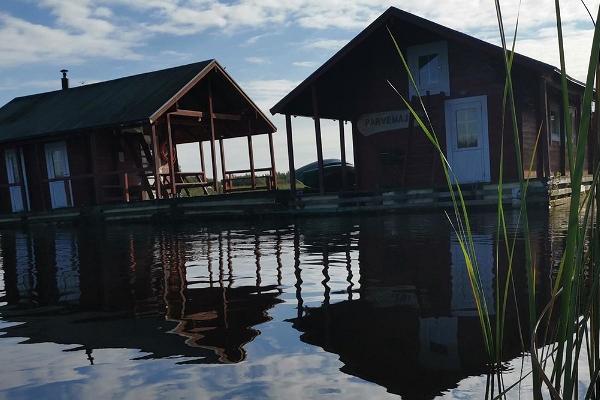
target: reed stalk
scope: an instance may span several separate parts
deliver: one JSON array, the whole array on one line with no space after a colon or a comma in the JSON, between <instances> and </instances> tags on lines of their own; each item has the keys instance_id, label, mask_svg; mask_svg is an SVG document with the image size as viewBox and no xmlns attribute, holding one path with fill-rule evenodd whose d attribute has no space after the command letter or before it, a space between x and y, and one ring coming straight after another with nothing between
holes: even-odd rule
<instances>
[{"instance_id":1,"label":"reed stalk","mask_svg":"<svg viewBox=\"0 0 600 400\"><path fill-rule=\"evenodd\" d=\"M537 309L536 273L531 246L527 204L527 192L529 180L524 174L517 109L513 87L512 72L518 28L518 16L510 50L507 43L500 1L494 0L506 76L502 108L502 122L498 192L495 266L496 278L495 318L493 325L483 288L471 228L469 211L456 177L440 143L414 78L397 40L388 28L390 37L417 96L415 103L408 99L389 82L439 156L446 183L452 200L452 216L447 214L449 222L454 230L464 258L470 285L481 327L484 344L494 376L488 376L486 398L504 398L507 392L520 386L514 384L504 389L502 372L504 333L507 308L511 286L514 294L514 266L516 235L510 238L506 224L503 198L505 117L510 119L520 190L519 228L524 240L524 266L527 279L528 339L533 369L523 377L532 375L533 398L540 399L545 391L553 399L600 398L600 214L600 190L598 190L600 145L595 149L593 179L588 196L582 196L581 189L584 173L586 150L591 128L595 129L596 143L600 143L600 118L592 115L592 100L596 101L596 110L600 111L600 94L594 91L595 78L599 83L600 26L595 23L578 131L574 133L569 106L569 79L566 68L560 0L554 0L560 66L561 92L566 149L566 158L571 180L571 195L564 251L553 282L550 299L541 311ZM500 251L506 253L507 264L504 279L500 279ZM579 393L582 367L590 378L584 393ZM543 131L540 125L528 171L533 168L535 155ZM550 350L546 353L539 349L550 344ZM600 18L600 6L596 18ZM502 238L505 246L499 246Z\"/></svg>"}]
</instances>

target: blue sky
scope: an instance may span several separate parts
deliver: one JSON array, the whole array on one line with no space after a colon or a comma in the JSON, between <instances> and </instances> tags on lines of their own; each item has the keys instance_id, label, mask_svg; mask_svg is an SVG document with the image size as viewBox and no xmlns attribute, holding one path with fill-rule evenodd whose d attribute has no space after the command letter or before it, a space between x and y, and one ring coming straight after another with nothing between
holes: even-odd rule
<instances>
[{"instance_id":1,"label":"blue sky","mask_svg":"<svg viewBox=\"0 0 600 400\"><path fill-rule=\"evenodd\" d=\"M498 35L493 0L416 0L394 1L364 0L235 0L3 0L0 4L0 103L4 104L14 97L59 88L59 69L68 68L72 85L94 82L212 58L218 59L256 102L266 111L283 96L391 5L495 43ZM556 65L557 61L553 0L522 0L518 51ZM569 74L584 79L593 26L580 0L562 0ZM296 167L316 159L311 119L294 119ZM248 165L244 142L226 143L227 167L244 168ZM339 157L336 123L324 122L324 157ZM275 140L278 170L287 170L283 119L276 115L273 119L278 128ZM179 151L183 169L194 169L198 158L194 147L184 146ZM518 0L501 1L507 26L514 26L518 9ZM266 141L258 140L255 147L259 164L267 164ZM584 0L595 15L599 0Z\"/></svg>"}]
</instances>

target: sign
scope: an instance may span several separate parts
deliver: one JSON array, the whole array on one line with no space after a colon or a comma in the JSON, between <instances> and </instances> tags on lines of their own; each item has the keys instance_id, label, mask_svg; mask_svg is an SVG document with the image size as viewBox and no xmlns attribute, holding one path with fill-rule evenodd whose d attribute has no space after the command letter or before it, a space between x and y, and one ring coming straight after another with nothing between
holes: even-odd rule
<instances>
[{"instance_id":1,"label":"sign","mask_svg":"<svg viewBox=\"0 0 600 400\"><path fill-rule=\"evenodd\" d=\"M378 133L388 131L408 128L409 122L409 110L400 110L396 111L390 111L377 113L365 114L359 118L357 123L359 132L365 136L369 136Z\"/></svg>"}]
</instances>

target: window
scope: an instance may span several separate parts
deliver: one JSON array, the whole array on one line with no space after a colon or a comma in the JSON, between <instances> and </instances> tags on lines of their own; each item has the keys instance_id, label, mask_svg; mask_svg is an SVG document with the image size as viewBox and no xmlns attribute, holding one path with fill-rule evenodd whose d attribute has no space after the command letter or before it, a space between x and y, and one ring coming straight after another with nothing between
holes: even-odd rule
<instances>
[{"instance_id":1,"label":"window","mask_svg":"<svg viewBox=\"0 0 600 400\"><path fill-rule=\"evenodd\" d=\"M479 146L480 126L480 116L477 108L472 107L468 108L463 108L456 111L456 137L457 141L456 145L458 149L475 148Z\"/></svg>"},{"instance_id":2,"label":"window","mask_svg":"<svg viewBox=\"0 0 600 400\"><path fill-rule=\"evenodd\" d=\"M447 42L433 42L431 43L409 47L407 50L407 58L410 70L417 86L419 94L424 95L428 92L431 94L438 94L443 92L448 96L450 93ZM411 81L409 83L409 93L411 97L418 95Z\"/></svg>"},{"instance_id":3,"label":"window","mask_svg":"<svg viewBox=\"0 0 600 400\"><path fill-rule=\"evenodd\" d=\"M561 137L560 128L560 121L559 117L558 112L554 111L550 111L549 121L551 137L551 141L560 143L560 135Z\"/></svg>"}]
</instances>

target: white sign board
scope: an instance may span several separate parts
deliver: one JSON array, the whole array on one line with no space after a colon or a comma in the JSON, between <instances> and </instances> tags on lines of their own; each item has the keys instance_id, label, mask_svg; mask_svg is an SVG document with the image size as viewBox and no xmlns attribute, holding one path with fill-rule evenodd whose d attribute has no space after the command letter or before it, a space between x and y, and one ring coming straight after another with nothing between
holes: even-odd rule
<instances>
[{"instance_id":1,"label":"white sign board","mask_svg":"<svg viewBox=\"0 0 600 400\"><path fill-rule=\"evenodd\" d=\"M390 111L377 113L365 114L359 118L357 123L359 132L365 136L369 136L378 133L388 131L408 128L409 122L409 110L400 110L396 111Z\"/></svg>"}]
</instances>

